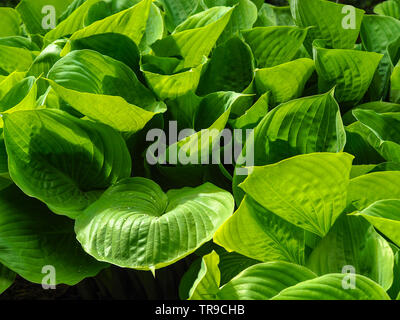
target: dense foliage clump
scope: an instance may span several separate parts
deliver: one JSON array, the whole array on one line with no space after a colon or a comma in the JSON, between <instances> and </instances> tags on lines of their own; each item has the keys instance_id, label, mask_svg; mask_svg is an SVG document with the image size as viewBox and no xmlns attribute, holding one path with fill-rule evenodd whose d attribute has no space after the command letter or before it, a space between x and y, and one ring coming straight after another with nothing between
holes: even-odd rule
<instances>
[{"instance_id":1,"label":"dense foliage clump","mask_svg":"<svg viewBox=\"0 0 400 320\"><path fill-rule=\"evenodd\" d=\"M130 298L150 297L161 287L165 296L186 299L227 299L383 300L400 298L400 0L388 0L375 5L373 15L351 5L322 0L293 0L282 6L247 0L22 0L15 9L5 7L0 9L0 294L11 286L16 276L48 288L61 284L73 286L93 278L100 292L116 297L124 296L122 287L131 280ZM152 273L159 282L148 280Z\"/></svg>"}]
</instances>

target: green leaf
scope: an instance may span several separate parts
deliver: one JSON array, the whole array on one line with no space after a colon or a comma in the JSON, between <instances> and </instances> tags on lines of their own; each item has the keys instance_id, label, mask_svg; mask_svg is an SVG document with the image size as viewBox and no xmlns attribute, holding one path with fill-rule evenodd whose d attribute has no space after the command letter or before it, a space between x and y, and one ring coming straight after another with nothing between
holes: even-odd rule
<instances>
[{"instance_id":1,"label":"green leaf","mask_svg":"<svg viewBox=\"0 0 400 320\"><path fill-rule=\"evenodd\" d=\"M44 204L23 194L16 186L12 186L0 192L0 207L1 211L0 220L0 262L10 269L29 281L40 284L47 273L42 273L44 267L51 266L55 268L55 284L62 284L75 285L85 278L94 276L107 265L96 261L84 252L75 237L73 229L73 222L67 218L52 214Z\"/></svg>"},{"instance_id":2,"label":"green leaf","mask_svg":"<svg viewBox=\"0 0 400 320\"><path fill-rule=\"evenodd\" d=\"M278 295L272 298L272 300L390 300L384 289L367 277L360 275L354 275L356 285L355 288L343 289L343 283L347 284L349 276L348 274L330 274L309 280L288 288L279 293Z\"/></svg>"},{"instance_id":3,"label":"green leaf","mask_svg":"<svg viewBox=\"0 0 400 320\"><path fill-rule=\"evenodd\" d=\"M217 6L195 14L191 16L175 28L173 34L184 31L204 27L219 20L221 18L228 12L232 9L227 6Z\"/></svg>"},{"instance_id":4,"label":"green leaf","mask_svg":"<svg viewBox=\"0 0 400 320\"><path fill-rule=\"evenodd\" d=\"M223 285L227 283L244 270L253 265L260 263L260 261L255 260L242 255L235 252L228 252L224 249L219 247L216 250L220 258L220 262L218 266L220 270L221 274L221 278L220 285Z\"/></svg>"},{"instance_id":5,"label":"green leaf","mask_svg":"<svg viewBox=\"0 0 400 320\"><path fill-rule=\"evenodd\" d=\"M156 113L164 111L162 103L158 103L153 95L137 78L133 71L124 64L111 58L90 50L78 50L70 53L56 63L48 73L49 82L58 95L76 110L92 119L109 125L128 136L142 129L146 124Z\"/></svg>"},{"instance_id":6,"label":"green leaf","mask_svg":"<svg viewBox=\"0 0 400 320\"><path fill-rule=\"evenodd\" d=\"M382 172L376 172L355 178L350 181L348 193L348 204L352 204L357 210L361 211L375 202L380 200L391 199L400 199L400 186L398 182L400 178L400 172L396 171L386 171Z\"/></svg>"},{"instance_id":7,"label":"green leaf","mask_svg":"<svg viewBox=\"0 0 400 320\"><path fill-rule=\"evenodd\" d=\"M152 3L149 14L149 19L148 17L145 33L139 46L141 52L148 54L151 50L151 45L158 40L162 39L164 35L165 30L164 21L164 14L159 7Z\"/></svg>"},{"instance_id":8,"label":"green leaf","mask_svg":"<svg viewBox=\"0 0 400 320\"><path fill-rule=\"evenodd\" d=\"M77 218L75 229L78 239L86 251L100 261L107 261L119 266L143 270L153 270L167 266L185 257L210 240L217 229L233 213L234 205L232 196L227 192L209 183L203 185L196 188L186 188L178 190L170 190L165 194L155 182L142 178L132 178L120 181L108 190L81 215Z\"/></svg>"},{"instance_id":9,"label":"green leaf","mask_svg":"<svg viewBox=\"0 0 400 320\"><path fill-rule=\"evenodd\" d=\"M346 206L346 197L352 161L354 157L345 153L314 153L294 157L275 164L262 167L255 167L248 177L240 186L243 190L263 206L280 217L306 230L321 236L325 236ZM286 182L290 180L290 185Z\"/></svg>"},{"instance_id":10,"label":"green leaf","mask_svg":"<svg viewBox=\"0 0 400 320\"><path fill-rule=\"evenodd\" d=\"M295 24L293 20L289 6L274 6L267 3L263 3L258 13L258 18L254 26L266 27L267 26L290 26Z\"/></svg>"},{"instance_id":11,"label":"green leaf","mask_svg":"<svg viewBox=\"0 0 400 320\"><path fill-rule=\"evenodd\" d=\"M389 88L389 82L392 65L392 62L388 51L388 47L391 42L399 37L400 27L400 21L391 17L372 15L366 15L364 18L361 29L361 37L363 46L367 51L380 53L384 55L378 67L377 73L376 73L371 85L370 94L372 100L380 100L386 96Z\"/></svg>"},{"instance_id":12,"label":"green leaf","mask_svg":"<svg viewBox=\"0 0 400 320\"><path fill-rule=\"evenodd\" d=\"M151 46L155 54L162 57L183 57L184 61L183 68L190 68L199 65L203 60L203 56L208 57L210 53L229 21L232 14L232 9L227 8L226 13L220 18L218 20L203 27L183 31L175 33L169 36L157 41Z\"/></svg>"},{"instance_id":13,"label":"green leaf","mask_svg":"<svg viewBox=\"0 0 400 320\"><path fill-rule=\"evenodd\" d=\"M257 264L245 270L221 288L218 294L218 298L222 300L268 300L275 296L285 289L316 277L314 273L306 268L301 266L285 262L270 262L268 263Z\"/></svg>"},{"instance_id":14,"label":"green leaf","mask_svg":"<svg viewBox=\"0 0 400 320\"><path fill-rule=\"evenodd\" d=\"M106 33L116 33L124 35L130 38L137 45L139 45L145 33L146 26L149 15L152 0L142 0L137 4L130 8L95 22L88 26L73 33L69 40L70 41L76 41L76 40L93 36ZM70 42L68 42L61 53L62 57L70 51Z\"/></svg>"},{"instance_id":15,"label":"green leaf","mask_svg":"<svg viewBox=\"0 0 400 320\"><path fill-rule=\"evenodd\" d=\"M206 69L202 75L200 81L197 91L198 95L207 95L205 94L221 91L228 91L243 92L249 85L253 79L254 67L254 60L250 48L241 40L238 37L234 37L215 49Z\"/></svg>"},{"instance_id":16,"label":"green leaf","mask_svg":"<svg viewBox=\"0 0 400 320\"><path fill-rule=\"evenodd\" d=\"M356 106L354 109L350 110L345 114L343 116L343 121L345 125L349 125L357 121L357 120L353 115L353 110L359 109L368 110L373 110L378 113L400 112L400 104L391 103L382 101L373 101Z\"/></svg>"},{"instance_id":17,"label":"green leaf","mask_svg":"<svg viewBox=\"0 0 400 320\"><path fill-rule=\"evenodd\" d=\"M246 196L233 216L228 219L220 228L214 236L214 242L228 250L237 252L250 258L265 262L270 261L284 261L293 262L299 264L304 264L304 231L281 218L261 206L250 197Z\"/></svg>"},{"instance_id":18,"label":"green leaf","mask_svg":"<svg viewBox=\"0 0 400 320\"><path fill-rule=\"evenodd\" d=\"M269 110L269 102L270 92L267 92L260 97L253 106L252 106L242 115L235 119L231 119L229 122L230 125L235 128L246 129L251 129L255 128L260 121L265 117Z\"/></svg>"},{"instance_id":19,"label":"green leaf","mask_svg":"<svg viewBox=\"0 0 400 320\"><path fill-rule=\"evenodd\" d=\"M194 282L189 292L188 300L216 300L217 294L219 290L220 281L221 275L218 265L220 261L218 254L214 251L207 255L202 258L201 263L200 269Z\"/></svg>"},{"instance_id":20,"label":"green leaf","mask_svg":"<svg viewBox=\"0 0 400 320\"><path fill-rule=\"evenodd\" d=\"M400 122L400 113L391 113L379 114L372 110L362 110L360 109L352 111L354 115L372 134L367 137L368 141L387 161L400 162L400 130L399 126Z\"/></svg>"},{"instance_id":21,"label":"green leaf","mask_svg":"<svg viewBox=\"0 0 400 320\"><path fill-rule=\"evenodd\" d=\"M171 99L175 99L185 95L196 90L198 86L203 68L207 60L204 58L203 62L197 66L189 69L189 70L173 74L160 74L148 71L146 71L146 66L142 64L142 70L145 76L145 78L149 86L152 90L157 96L160 100Z\"/></svg>"},{"instance_id":22,"label":"green leaf","mask_svg":"<svg viewBox=\"0 0 400 320\"><path fill-rule=\"evenodd\" d=\"M394 69L391 78L391 85L390 96L390 100L395 103L400 103L400 62Z\"/></svg>"},{"instance_id":23,"label":"green leaf","mask_svg":"<svg viewBox=\"0 0 400 320\"><path fill-rule=\"evenodd\" d=\"M246 154L254 155L254 165L259 166L275 163L284 159L297 155L316 152L338 152L342 151L346 143L346 136L340 116L339 106L333 97L333 91L326 94L308 97L290 101L277 107L268 113L255 129L254 136L254 146L250 144L245 146L245 148L237 161L237 167L242 167ZM234 192L237 200L243 198L242 191L236 186L245 179L245 176L234 175Z\"/></svg>"},{"instance_id":24,"label":"green leaf","mask_svg":"<svg viewBox=\"0 0 400 320\"><path fill-rule=\"evenodd\" d=\"M292 0L290 4L292 15L296 25L303 28L312 27L309 31L305 45L310 52L312 43L315 39L322 39L327 41L327 45L331 48L340 49L353 49L359 35L361 24L363 19L364 11L353 7L324 0Z\"/></svg>"},{"instance_id":25,"label":"green leaf","mask_svg":"<svg viewBox=\"0 0 400 320\"><path fill-rule=\"evenodd\" d=\"M49 13L49 11L44 11L44 6L51 6L55 8L56 19L59 17L72 1L73 0L21 0L16 8L21 16L24 23L28 30L32 34L45 34L48 30L43 29L43 21Z\"/></svg>"},{"instance_id":26,"label":"green leaf","mask_svg":"<svg viewBox=\"0 0 400 320\"><path fill-rule=\"evenodd\" d=\"M61 58L60 55L62 48L66 42L62 40L59 40L52 43L45 48L41 52L35 59L29 69L27 73L28 76L35 76L37 79L41 76L46 76L53 65ZM48 83L43 79L38 79L38 88L39 96L45 93L48 87Z\"/></svg>"},{"instance_id":27,"label":"green leaf","mask_svg":"<svg viewBox=\"0 0 400 320\"><path fill-rule=\"evenodd\" d=\"M354 267L356 273L366 276L378 283L387 291L391 286L393 281L393 272L394 256L392 250L389 245L374 229L369 223L353 216L342 216L336 223L330 232L319 243L310 256L307 262L307 266L319 275L334 273L341 273L344 266L350 266Z\"/></svg>"},{"instance_id":28,"label":"green leaf","mask_svg":"<svg viewBox=\"0 0 400 320\"><path fill-rule=\"evenodd\" d=\"M373 134L371 131L358 121L346 127L346 132L347 140L346 145L344 150L349 153L355 156L355 160L354 163L359 165L362 164L378 164L385 161L383 157L370 145L369 141Z\"/></svg>"},{"instance_id":29,"label":"green leaf","mask_svg":"<svg viewBox=\"0 0 400 320\"><path fill-rule=\"evenodd\" d=\"M105 125L75 118L64 112L57 110L42 110L13 112L4 118L4 132L5 142L9 159L9 170L11 178L27 195L37 198L46 203L53 212L74 218L82 212L98 195L98 190L104 189L118 180L129 176L131 171L131 159L125 143L121 136L111 128Z\"/></svg>"},{"instance_id":30,"label":"green leaf","mask_svg":"<svg viewBox=\"0 0 400 320\"><path fill-rule=\"evenodd\" d=\"M35 58L34 53L29 50L25 48L3 45L0 42L0 70L4 70L7 74L11 74L11 73L16 71L20 72L23 71L27 71Z\"/></svg>"},{"instance_id":31,"label":"green leaf","mask_svg":"<svg viewBox=\"0 0 400 320\"><path fill-rule=\"evenodd\" d=\"M159 0L164 8L166 14L165 16L166 24L168 31L172 32L176 27L187 19L191 15L196 11L199 5L199 0Z\"/></svg>"},{"instance_id":32,"label":"green leaf","mask_svg":"<svg viewBox=\"0 0 400 320\"><path fill-rule=\"evenodd\" d=\"M6 114L18 111L25 110L31 110L36 108L37 88L37 83L35 77L27 77L18 83L8 92L4 96L0 101L0 114L2 117ZM3 128L3 118L0 118L0 128Z\"/></svg>"},{"instance_id":33,"label":"green leaf","mask_svg":"<svg viewBox=\"0 0 400 320\"><path fill-rule=\"evenodd\" d=\"M305 86L315 69L314 62L312 59L303 58L290 62L285 63L274 67L262 69L258 69L255 74L255 83L256 89L259 94L263 94L269 91L271 92L271 105L277 105L298 98L302 95Z\"/></svg>"},{"instance_id":34,"label":"green leaf","mask_svg":"<svg viewBox=\"0 0 400 320\"><path fill-rule=\"evenodd\" d=\"M400 245L400 200L382 200L373 203L368 207L358 213L355 213L356 215L360 215L366 219L369 222L383 234L397 245Z\"/></svg>"},{"instance_id":35,"label":"green leaf","mask_svg":"<svg viewBox=\"0 0 400 320\"><path fill-rule=\"evenodd\" d=\"M320 42L314 42L314 58L319 79L319 86L321 93L331 89L335 86L335 97L339 103L345 103L348 105L353 105L359 102L363 97L367 91L370 85L376 70L383 55L372 52L366 52L354 50L332 49L326 49L322 47Z\"/></svg>"},{"instance_id":36,"label":"green leaf","mask_svg":"<svg viewBox=\"0 0 400 320\"><path fill-rule=\"evenodd\" d=\"M0 8L0 18L1 24L0 33L0 37L6 37L11 36L20 35L21 31L20 27L21 21L21 19L16 9L4 7Z\"/></svg>"},{"instance_id":37,"label":"green leaf","mask_svg":"<svg viewBox=\"0 0 400 320\"><path fill-rule=\"evenodd\" d=\"M390 16L396 19L400 19L400 3L397 1L389 0L391 1L385 1L381 3L380 3L374 7L374 13L381 15L388 16Z\"/></svg>"},{"instance_id":38,"label":"green leaf","mask_svg":"<svg viewBox=\"0 0 400 320\"><path fill-rule=\"evenodd\" d=\"M15 273L7 268L1 264L0 265L0 295L10 287L13 283L15 279L16 275Z\"/></svg>"},{"instance_id":39,"label":"green leaf","mask_svg":"<svg viewBox=\"0 0 400 320\"><path fill-rule=\"evenodd\" d=\"M158 164L179 164L183 165L192 164L202 164L211 163L211 155L216 153L218 149L221 134L227 123L232 109L235 104L240 102L245 96L241 94L233 92L216 92L208 95L204 97L197 108L197 112L195 115L193 132L189 132L181 138L178 137L178 141L164 149L164 153L159 154ZM158 141L158 147L162 146L162 142ZM216 160L212 159L213 163Z\"/></svg>"},{"instance_id":40,"label":"green leaf","mask_svg":"<svg viewBox=\"0 0 400 320\"><path fill-rule=\"evenodd\" d=\"M86 0L64 20L57 25L55 29L53 29L46 33L44 41L49 43L61 38L72 35L75 32L85 27L85 21L89 11L91 7L102 1L100 0ZM48 0L41 0L46 1ZM33 1L29 0L27 1Z\"/></svg>"},{"instance_id":41,"label":"green leaf","mask_svg":"<svg viewBox=\"0 0 400 320\"><path fill-rule=\"evenodd\" d=\"M242 30L247 30L252 28L257 19L258 15L257 9L256 5L249 0L205 0L206 7L225 6L234 7L234 9L229 23L221 36L220 41L223 42L228 40L231 38L240 34Z\"/></svg>"},{"instance_id":42,"label":"green leaf","mask_svg":"<svg viewBox=\"0 0 400 320\"><path fill-rule=\"evenodd\" d=\"M245 40L251 48L259 68L264 68L273 67L292 60L294 59L304 40L307 34L308 29L304 29L292 26L275 26L271 27L257 27L251 30L242 32Z\"/></svg>"},{"instance_id":43,"label":"green leaf","mask_svg":"<svg viewBox=\"0 0 400 320\"><path fill-rule=\"evenodd\" d=\"M124 63L128 66L138 75L140 70L139 64L140 60L140 53L138 47L131 39L124 35L117 33L110 33L98 34L74 40L70 40L69 47L71 51L76 50L90 49L91 50L96 51L102 54Z\"/></svg>"}]
</instances>

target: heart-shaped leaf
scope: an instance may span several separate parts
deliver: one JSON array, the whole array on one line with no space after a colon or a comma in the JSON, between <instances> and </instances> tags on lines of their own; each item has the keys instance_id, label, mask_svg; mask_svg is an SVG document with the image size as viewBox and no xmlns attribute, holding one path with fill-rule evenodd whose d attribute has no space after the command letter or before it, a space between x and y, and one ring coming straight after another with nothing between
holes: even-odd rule
<instances>
[{"instance_id":1,"label":"heart-shaped leaf","mask_svg":"<svg viewBox=\"0 0 400 320\"><path fill-rule=\"evenodd\" d=\"M100 261L107 261L119 266L143 270L153 270L167 266L188 255L211 239L218 227L232 214L234 205L233 198L229 193L209 183L203 185L196 188L186 188L178 190L170 190L165 194L155 182L142 178L132 178L120 181L109 189L81 215L77 218L75 229L78 239L86 251Z\"/></svg>"}]
</instances>

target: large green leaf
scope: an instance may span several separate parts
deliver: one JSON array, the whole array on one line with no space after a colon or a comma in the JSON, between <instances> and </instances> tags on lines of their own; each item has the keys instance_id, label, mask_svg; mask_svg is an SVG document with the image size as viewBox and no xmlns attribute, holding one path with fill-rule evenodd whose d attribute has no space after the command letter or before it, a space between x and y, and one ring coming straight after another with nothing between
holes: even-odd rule
<instances>
[{"instance_id":1,"label":"large green leaf","mask_svg":"<svg viewBox=\"0 0 400 320\"><path fill-rule=\"evenodd\" d=\"M254 132L254 145L250 144L246 146L237 162L238 167L243 166L243 160L247 153L254 154L254 162L256 166L260 166L277 162L295 155L317 152L342 152L346 142L346 136L340 116L339 106L333 97L333 91L326 94L303 98L287 102L277 107L268 113L256 128ZM245 176L234 175L234 191L236 199L241 201L242 195L242 191L236 186L245 179Z\"/></svg>"},{"instance_id":2,"label":"large green leaf","mask_svg":"<svg viewBox=\"0 0 400 320\"><path fill-rule=\"evenodd\" d=\"M347 282L349 275L345 274L329 274L320 277L305 281L282 291L276 296L271 299L276 300L390 300L384 289L373 281L366 277L361 275L354 275L356 285L354 289L345 287L343 284Z\"/></svg>"},{"instance_id":3,"label":"large green leaf","mask_svg":"<svg viewBox=\"0 0 400 320\"><path fill-rule=\"evenodd\" d=\"M307 268L297 265L285 262L271 262L267 263L257 264L245 270L221 288L218 294L218 298L224 300L268 300L275 296L285 289L311 279L316 278L315 274Z\"/></svg>"},{"instance_id":4,"label":"large green leaf","mask_svg":"<svg viewBox=\"0 0 400 320\"><path fill-rule=\"evenodd\" d=\"M360 101L368 90L376 70L383 55L372 52L366 52L354 50L334 49L327 49L321 46L321 42L314 42L314 58L319 79L319 83L320 91L324 92L335 87L336 97L339 103L344 103L352 105Z\"/></svg>"},{"instance_id":5,"label":"large green leaf","mask_svg":"<svg viewBox=\"0 0 400 320\"><path fill-rule=\"evenodd\" d=\"M371 85L370 94L372 100L379 100L385 97L388 91L389 85L390 74L392 66L392 62L388 50L390 43L399 38L400 26L400 21L391 17L372 15L366 15L364 18L361 29L361 37L363 46L366 50L384 54Z\"/></svg>"},{"instance_id":6,"label":"large green leaf","mask_svg":"<svg viewBox=\"0 0 400 320\"><path fill-rule=\"evenodd\" d=\"M375 172L355 178L350 181L348 193L348 203L353 205L357 209L361 211L375 202L380 200L391 199L400 199L400 186L398 182L400 178L400 172L396 171L385 171L381 172Z\"/></svg>"},{"instance_id":7,"label":"large green leaf","mask_svg":"<svg viewBox=\"0 0 400 320\"><path fill-rule=\"evenodd\" d=\"M48 30L43 29L42 21L45 17L50 11L44 11L47 13L43 13L43 8L46 6L51 6L55 9L56 19L59 17L72 1L73 0L22 0L16 8L21 16L24 23L28 30L32 34L45 34Z\"/></svg>"},{"instance_id":8,"label":"large green leaf","mask_svg":"<svg viewBox=\"0 0 400 320\"><path fill-rule=\"evenodd\" d=\"M342 272L343 266L353 266L356 273L366 276L378 283L387 291L391 286L393 281L393 271L394 257L393 252L389 245L374 229L371 225L362 219L351 216L341 216L326 237L321 240L308 259L307 266L319 275Z\"/></svg>"},{"instance_id":9,"label":"large green leaf","mask_svg":"<svg viewBox=\"0 0 400 320\"><path fill-rule=\"evenodd\" d=\"M280 217L304 229L321 236L325 236L346 206L346 197L352 161L354 157L345 153L314 153L294 157L275 164L262 167L255 167L248 177L240 186L243 190L263 206Z\"/></svg>"},{"instance_id":10,"label":"large green leaf","mask_svg":"<svg viewBox=\"0 0 400 320\"><path fill-rule=\"evenodd\" d=\"M46 203L55 213L62 214L74 218L82 212L98 195L98 190L104 189L118 180L129 176L131 171L131 159L125 143L121 136L111 128L105 125L75 118L62 111L46 109L45 110L21 111L8 114L4 120L4 132L5 142L9 159L9 172L14 182L28 195L39 199Z\"/></svg>"},{"instance_id":11,"label":"large green leaf","mask_svg":"<svg viewBox=\"0 0 400 320\"><path fill-rule=\"evenodd\" d=\"M21 19L17 11L12 8L2 8L4 7L0 8L0 22L1 20L0 27L0 37L6 37L11 36L20 35L21 31L20 27L21 21Z\"/></svg>"},{"instance_id":12,"label":"large green leaf","mask_svg":"<svg viewBox=\"0 0 400 320\"><path fill-rule=\"evenodd\" d=\"M142 0L137 4L130 8L95 22L88 26L73 33L69 40L72 41L77 41L76 40L110 32L124 35L128 37L138 45L139 45L145 33L146 26L149 15L152 0ZM61 55L64 55L70 51L70 44L69 43L65 46Z\"/></svg>"},{"instance_id":13,"label":"large green leaf","mask_svg":"<svg viewBox=\"0 0 400 320\"><path fill-rule=\"evenodd\" d=\"M228 91L243 92L249 85L253 79L254 67L254 61L250 48L241 40L237 37L235 37L215 49L205 72L202 74L197 92L198 94L203 95L214 92L221 91Z\"/></svg>"},{"instance_id":14,"label":"large green leaf","mask_svg":"<svg viewBox=\"0 0 400 320\"><path fill-rule=\"evenodd\" d=\"M67 218L55 215L49 211L44 204L23 194L15 185L0 191L0 206L1 210L0 221L0 262L29 281L40 284L47 273L42 273L44 267L49 266L54 267L56 284L62 284L75 285L85 278L93 276L108 265L96 261L84 252L75 237L72 221Z\"/></svg>"},{"instance_id":15,"label":"large green leaf","mask_svg":"<svg viewBox=\"0 0 400 320\"><path fill-rule=\"evenodd\" d=\"M224 15L216 21L200 28L191 29L176 33L157 41L152 45L152 49L157 56L168 57L178 57L180 56L184 58L183 68L188 68L196 66L202 62L204 56L208 57L212 49L228 23L232 14L232 8L226 8L226 11Z\"/></svg>"},{"instance_id":16,"label":"large green leaf","mask_svg":"<svg viewBox=\"0 0 400 320\"><path fill-rule=\"evenodd\" d=\"M270 90L271 93L271 104L276 105L298 98L302 95L305 86L315 69L314 62L310 59L304 58L282 64L274 67L262 69L258 69L255 74L255 83L256 89L259 94L263 94Z\"/></svg>"},{"instance_id":17,"label":"large green leaf","mask_svg":"<svg viewBox=\"0 0 400 320\"><path fill-rule=\"evenodd\" d=\"M400 245L400 199L396 200L384 200L378 201L374 203L360 212L355 215L360 215L368 221L376 228L397 245Z\"/></svg>"},{"instance_id":18,"label":"large green leaf","mask_svg":"<svg viewBox=\"0 0 400 320\"><path fill-rule=\"evenodd\" d=\"M340 49L352 49L358 37L361 25L363 19L364 11L356 8L351 9L342 4L339 4L324 0L292 0L290 3L292 15L297 26L302 27L312 27L308 33L306 45L310 51L312 42L316 39L322 39L326 40L329 47Z\"/></svg>"},{"instance_id":19,"label":"large green leaf","mask_svg":"<svg viewBox=\"0 0 400 320\"><path fill-rule=\"evenodd\" d=\"M372 110L354 110L353 113L356 118L367 128L370 134L367 138L368 141L387 161L400 162L400 112L394 113L379 114Z\"/></svg>"},{"instance_id":20,"label":"large green leaf","mask_svg":"<svg viewBox=\"0 0 400 320\"><path fill-rule=\"evenodd\" d=\"M234 207L233 197L227 192L209 183L203 185L196 188L186 188L178 190L170 190L165 194L155 182L142 178L133 178L120 181L108 190L81 215L77 218L75 228L78 239L86 251L100 261L107 261L119 266L145 270L154 270L171 264L193 252L203 244L211 239L218 227L232 214Z\"/></svg>"},{"instance_id":21,"label":"large green leaf","mask_svg":"<svg viewBox=\"0 0 400 320\"><path fill-rule=\"evenodd\" d=\"M299 264L304 264L304 231L281 218L261 206L250 197L246 196L233 216L228 219L220 228L213 237L215 242L229 251L235 251L248 257L261 261L284 261L293 262Z\"/></svg>"},{"instance_id":22,"label":"large green leaf","mask_svg":"<svg viewBox=\"0 0 400 320\"><path fill-rule=\"evenodd\" d=\"M266 68L275 66L293 60L302 45L308 30L292 26L272 26L270 27L257 27L251 30L243 32L245 40L251 48L259 68Z\"/></svg>"},{"instance_id":23,"label":"large green leaf","mask_svg":"<svg viewBox=\"0 0 400 320\"><path fill-rule=\"evenodd\" d=\"M107 124L127 135L134 133L142 129L145 125L155 114L163 110L162 105L157 102L153 94L137 78L134 72L124 64L109 57L91 50L77 50L70 53L56 63L48 73L48 77L53 88L59 96L75 109L90 118Z\"/></svg>"}]
</instances>

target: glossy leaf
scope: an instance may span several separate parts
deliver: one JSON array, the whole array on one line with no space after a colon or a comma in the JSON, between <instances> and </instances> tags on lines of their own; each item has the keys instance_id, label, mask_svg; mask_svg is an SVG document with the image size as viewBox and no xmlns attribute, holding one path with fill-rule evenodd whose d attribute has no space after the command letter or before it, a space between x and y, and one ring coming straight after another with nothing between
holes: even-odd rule
<instances>
[{"instance_id":1,"label":"glossy leaf","mask_svg":"<svg viewBox=\"0 0 400 320\"><path fill-rule=\"evenodd\" d=\"M46 203L55 213L66 215L72 218L77 216L98 196L99 190L107 188L111 184L122 178L129 177L131 169L131 160L125 143L121 136L110 127L89 121L77 119L60 110L38 110L34 111L21 111L8 114L4 120L4 132L5 142L9 159L9 172L14 182L28 195L39 199Z\"/></svg>"},{"instance_id":2,"label":"glossy leaf","mask_svg":"<svg viewBox=\"0 0 400 320\"><path fill-rule=\"evenodd\" d=\"M255 167L250 175L240 186L244 191L267 209L284 219L304 229L321 236L325 236L346 206L346 197L353 156L343 153L314 153L295 157L274 164L261 167ZM287 186L286 181L291 181L291 187Z\"/></svg>"},{"instance_id":3,"label":"glossy leaf","mask_svg":"<svg viewBox=\"0 0 400 320\"><path fill-rule=\"evenodd\" d=\"M303 58L305 59L300 59L273 67L257 70L255 74L255 83L256 89L259 94L263 94L269 91L271 92L271 105L277 105L298 98L302 95L305 86L315 69L314 62L310 59Z\"/></svg>"},{"instance_id":4,"label":"glossy leaf","mask_svg":"<svg viewBox=\"0 0 400 320\"><path fill-rule=\"evenodd\" d=\"M121 181L109 189L81 215L77 218L75 228L78 239L86 251L100 261L107 261L123 267L145 270L154 270L169 265L193 252L203 244L211 239L215 231L233 212L233 198L229 193L208 183L196 188L186 188L179 190L170 190L165 194L155 182L142 178L134 178Z\"/></svg>"},{"instance_id":5,"label":"glossy leaf","mask_svg":"<svg viewBox=\"0 0 400 320\"><path fill-rule=\"evenodd\" d=\"M233 216L228 219L220 228L214 236L214 242L223 247L229 251L234 251L246 256L263 262L274 261L284 261L293 262L299 264L304 264L304 231L281 218L261 206L250 197L246 196Z\"/></svg>"}]
</instances>

